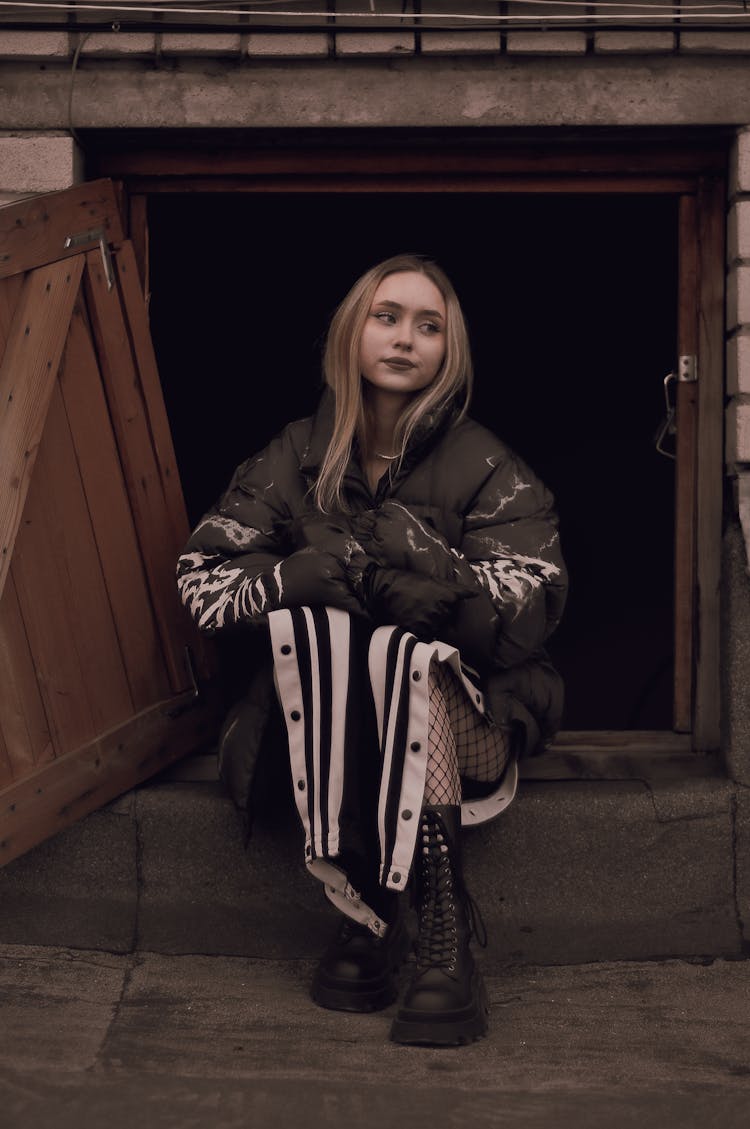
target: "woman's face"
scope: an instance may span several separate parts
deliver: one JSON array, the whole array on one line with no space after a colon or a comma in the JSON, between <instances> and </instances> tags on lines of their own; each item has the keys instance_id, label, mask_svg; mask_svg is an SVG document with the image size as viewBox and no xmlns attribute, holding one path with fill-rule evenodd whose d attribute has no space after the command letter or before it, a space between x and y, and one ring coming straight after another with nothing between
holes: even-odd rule
<instances>
[{"instance_id":1,"label":"woman's face","mask_svg":"<svg viewBox=\"0 0 750 1129\"><path fill-rule=\"evenodd\" d=\"M442 294L432 281L421 273L408 271L389 275L381 282L376 291L364 327L360 344L360 365L363 378L376 388L407 394L415 393L431 384L442 364L445 354L446 308Z\"/></svg>"}]
</instances>

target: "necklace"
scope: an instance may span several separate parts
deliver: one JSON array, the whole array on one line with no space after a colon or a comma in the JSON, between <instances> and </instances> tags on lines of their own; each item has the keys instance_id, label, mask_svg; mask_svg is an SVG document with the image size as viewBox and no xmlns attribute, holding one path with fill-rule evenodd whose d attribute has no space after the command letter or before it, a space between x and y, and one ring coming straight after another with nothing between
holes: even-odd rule
<instances>
[{"instance_id":1,"label":"necklace","mask_svg":"<svg viewBox=\"0 0 750 1129\"><path fill-rule=\"evenodd\" d=\"M375 457L383 460L392 461L397 460L400 456L400 454L390 455L383 454L375 452Z\"/></svg>"}]
</instances>

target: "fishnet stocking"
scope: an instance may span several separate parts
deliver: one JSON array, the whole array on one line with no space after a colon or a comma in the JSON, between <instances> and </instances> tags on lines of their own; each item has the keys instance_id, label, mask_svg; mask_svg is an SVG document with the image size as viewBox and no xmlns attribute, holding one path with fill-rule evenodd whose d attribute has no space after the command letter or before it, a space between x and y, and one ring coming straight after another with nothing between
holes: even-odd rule
<instances>
[{"instance_id":1,"label":"fishnet stocking","mask_svg":"<svg viewBox=\"0 0 750 1129\"><path fill-rule=\"evenodd\" d=\"M508 731L490 722L476 710L466 693L463 686L447 666L433 663L430 670L429 729L429 747L425 789L425 802L431 804L459 804L461 797L460 775L481 782L492 782L502 775L510 754L510 743Z\"/></svg>"}]
</instances>

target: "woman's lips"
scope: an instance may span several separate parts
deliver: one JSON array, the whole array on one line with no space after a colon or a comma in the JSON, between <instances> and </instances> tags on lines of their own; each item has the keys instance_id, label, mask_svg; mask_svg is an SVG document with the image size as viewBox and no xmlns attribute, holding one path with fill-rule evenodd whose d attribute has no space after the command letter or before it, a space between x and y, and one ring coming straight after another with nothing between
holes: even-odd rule
<instances>
[{"instance_id":1,"label":"woman's lips","mask_svg":"<svg viewBox=\"0 0 750 1129\"><path fill-rule=\"evenodd\" d=\"M398 357L390 357L384 358L383 363L390 368L400 371L407 371L416 367L414 363L406 359Z\"/></svg>"}]
</instances>

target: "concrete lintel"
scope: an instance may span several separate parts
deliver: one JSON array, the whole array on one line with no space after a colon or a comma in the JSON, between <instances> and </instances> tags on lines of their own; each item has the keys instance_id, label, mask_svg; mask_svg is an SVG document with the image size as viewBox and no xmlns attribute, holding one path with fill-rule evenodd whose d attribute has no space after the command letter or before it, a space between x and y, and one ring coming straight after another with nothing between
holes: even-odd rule
<instances>
[{"instance_id":1,"label":"concrete lintel","mask_svg":"<svg viewBox=\"0 0 750 1129\"><path fill-rule=\"evenodd\" d=\"M135 60L106 64L90 57L75 76L74 118L77 128L310 127L686 126L746 124L750 94L750 70L745 59L725 57L719 69L713 59L698 57L486 57L471 58L355 59L258 62L246 68L225 60L177 60L168 69ZM6 129L56 129L67 125L70 70L52 64L43 71L21 64L6 68L0 80Z\"/></svg>"}]
</instances>

